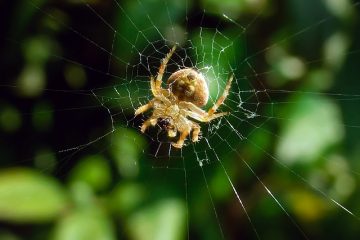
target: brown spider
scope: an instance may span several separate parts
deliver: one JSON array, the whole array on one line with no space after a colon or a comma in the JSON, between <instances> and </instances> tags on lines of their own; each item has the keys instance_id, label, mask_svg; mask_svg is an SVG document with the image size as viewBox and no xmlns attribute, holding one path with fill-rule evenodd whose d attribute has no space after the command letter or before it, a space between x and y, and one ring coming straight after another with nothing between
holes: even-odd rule
<instances>
[{"instance_id":1,"label":"brown spider","mask_svg":"<svg viewBox=\"0 0 360 240\"><path fill-rule=\"evenodd\" d=\"M215 113L217 109L224 101L228 95L233 78L232 74L227 83L223 94L207 112L200 108L206 105L209 97L209 92L207 84L203 75L195 70L190 68L181 69L173 73L167 80L168 88L164 89L161 87L163 75L168 62L177 47L175 45L162 61L155 80L151 75L150 80L151 90L154 98L146 104L139 107L135 112L135 116L139 114L143 113L152 108L154 109L151 117L144 122L141 127L141 132L144 133L149 126L155 126L158 121L165 122L165 127L168 137L173 138L177 136L177 132L181 133L176 143L172 141L172 145L177 148L182 148L185 140L192 130L192 142L198 142L200 131L200 125L192 120L188 119L188 117L200 122L209 122L219 117L229 114L228 112Z\"/></svg>"}]
</instances>

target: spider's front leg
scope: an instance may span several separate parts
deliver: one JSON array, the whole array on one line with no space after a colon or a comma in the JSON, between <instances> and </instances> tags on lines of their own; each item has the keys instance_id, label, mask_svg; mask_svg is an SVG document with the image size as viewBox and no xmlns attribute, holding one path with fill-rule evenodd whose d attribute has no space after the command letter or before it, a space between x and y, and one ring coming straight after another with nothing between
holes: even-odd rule
<instances>
[{"instance_id":1,"label":"spider's front leg","mask_svg":"<svg viewBox=\"0 0 360 240\"><path fill-rule=\"evenodd\" d=\"M153 107L153 101L148 102L147 104L143 105L136 109L135 113L135 117L136 116L147 111Z\"/></svg>"},{"instance_id":2,"label":"spider's front leg","mask_svg":"<svg viewBox=\"0 0 360 240\"><path fill-rule=\"evenodd\" d=\"M157 97L159 94L159 90L156 86L155 80L153 76L150 76L150 85L153 96Z\"/></svg>"},{"instance_id":3,"label":"spider's front leg","mask_svg":"<svg viewBox=\"0 0 360 240\"><path fill-rule=\"evenodd\" d=\"M231 85L234 75L232 74L229 79L225 87L224 91L222 95L211 108L207 111L209 117L211 118L211 114L212 116L223 103L229 94L230 89ZM222 116L225 114L221 115ZM213 117L212 119L214 119Z\"/></svg>"},{"instance_id":4,"label":"spider's front leg","mask_svg":"<svg viewBox=\"0 0 360 240\"><path fill-rule=\"evenodd\" d=\"M166 56L162 61L160 66L159 69L158 74L155 81L155 87L158 92L161 88L161 84L163 75L165 71L167 64L172 56L176 49L176 45L174 46L173 46L169 53Z\"/></svg>"},{"instance_id":5,"label":"spider's front leg","mask_svg":"<svg viewBox=\"0 0 360 240\"><path fill-rule=\"evenodd\" d=\"M191 118L201 122L209 122L215 119L229 114L229 112L224 112L209 114L200 108L196 106L192 103L188 102L183 102L182 105L189 109L186 113Z\"/></svg>"},{"instance_id":6,"label":"spider's front leg","mask_svg":"<svg viewBox=\"0 0 360 240\"><path fill-rule=\"evenodd\" d=\"M201 121L205 122L209 122L217 118L231 114L228 112L221 112L219 113L212 114L210 115L206 114L201 117L202 119Z\"/></svg>"}]
</instances>

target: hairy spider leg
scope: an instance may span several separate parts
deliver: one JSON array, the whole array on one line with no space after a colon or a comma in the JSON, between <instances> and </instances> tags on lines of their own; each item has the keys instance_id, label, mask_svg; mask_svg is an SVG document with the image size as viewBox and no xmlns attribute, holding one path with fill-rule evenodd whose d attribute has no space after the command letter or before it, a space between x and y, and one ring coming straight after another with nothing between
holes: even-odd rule
<instances>
[{"instance_id":1,"label":"hairy spider leg","mask_svg":"<svg viewBox=\"0 0 360 240\"><path fill-rule=\"evenodd\" d=\"M233 81L233 74L232 74L229 79L224 90L223 94L210 109L206 112L205 111L194 104L190 102L182 102L179 104L191 111L186 111L188 116L192 118L201 122L209 122L215 119L230 114L227 112L215 113L217 109L221 106L227 97L228 96L232 81Z\"/></svg>"},{"instance_id":2,"label":"hairy spider leg","mask_svg":"<svg viewBox=\"0 0 360 240\"><path fill-rule=\"evenodd\" d=\"M191 127L189 127L182 131L181 132L180 136L177 142L176 143L172 143L172 147L173 146L177 148L182 148L184 144L184 142L188 135L190 135L191 130L192 132L192 142L197 142L199 138L200 130L200 125L194 122L190 121L192 123Z\"/></svg>"},{"instance_id":3,"label":"hairy spider leg","mask_svg":"<svg viewBox=\"0 0 360 240\"><path fill-rule=\"evenodd\" d=\"M172 147L173 146L177 148L182 148L184 144L184 142L187 137L190 133L191 129L189 128L181 132L180 136L177 142L176 143L172 143Z\"/></svg>"},{"instance_id":4,"label":"hairy spider leg","mask_svg":"<svg viewBox=\"0 0 360 240\"><path fill-rule=\"evenodd\" d=\"M150 76L150 83L151 89L153 96L157 97L159 94L158 89L156 87L155 80L153 76Z\"/></svg>"},{"instance_id":5,"label":"hairy spider leg","mask_svg":"<svg viewBox=\"0 0 360 240\"><path fill-rule=\"evenodd\" d=\"M144 112L145 112L153 107L153 101L148 102L147 104L143 105L136 109L135 113L135 117L136 116Z\"/></svg>"},{"instance_id":6,"label":"hairy spider leg","mask_svg":"<svg viewBox=\"0 0 360 240\"><path fill-rule=\"evenodd\" d=\"M149 126L155 126L157 122L157 118L151 118L147 120L142 124L141 128L141 132L144 133Z\"/></svg>"},{"instance_id":7,"label":"hairy spider leg","mask_svg":"<svg viewBox=\"0 0 360 240\"><path fill-rule=\"evenodd\" d=\"M223 93L222 95L216 102L208 111L208 115L209 117L214 114L219 107L220 106L221 106L229 94L229 92L233 78L234 75L232 74L229 79L227 83Z\"/></svg>"},{"instance_id":8,"label":"hairy spider leg","mask_svg":"<svg viewBox=\"0 0 360 240\"><path fill-rule=\"evenodd\" d=\"M170 51L162 61L160 66L159 69L158 74L156 78L155 85L156 90L159 91L161 88L161 84L163 75L168 62L175 51L176 49L176 45L174 45Z\"/></svg>"},{"instance_id":9,"label":"hairy spider leg","mask_svg":"<svg viewBox=\"0 0 360 240\"><path fill-rule=\"evenodd\" d=\"M209 116L207 112L205 112L201 114L197 113L192 110L190 111L186 111L187 115L192 118L198 121L203 122L209 122L215 119L229 114L229 112L222 112L213 114Z\"/></svg>"},{"instance_id":10,"label":"hairy spider leg","mask_svg":"<svg viewBox=\"0 0 360 240\"><path fill-rule=\"evenodd\" d=\"M193 129L192 136L192 142L197 142L199 139L200 129L200 125L196 123L193 123L192 128Z\"/></svg>"},{"instance_id":11,"label":"hairy spider leg","mask_svg":"<svg viewBox=\"0 0 360 240\"><path fill-rule=\"evenodd\" d=\"M230 113L226 112L214 113L210 115L202 109L198 107L192 103L188 102L181 102L181 105L186 107L188 109L186 112L187 115L192 118L198 121L203 122L209 122L215 119L229 114Z\"/></svg>"}]
</instances>

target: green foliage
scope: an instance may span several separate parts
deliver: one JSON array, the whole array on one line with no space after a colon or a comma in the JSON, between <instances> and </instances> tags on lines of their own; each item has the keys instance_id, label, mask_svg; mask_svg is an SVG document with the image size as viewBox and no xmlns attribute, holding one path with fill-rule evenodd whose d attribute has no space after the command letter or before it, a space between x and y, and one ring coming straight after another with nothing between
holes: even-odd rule
<instances>
[{"instance_id":1,"label":"green foliage","mask_svg":"<svg viewBox=\"0 0 360 240\"><path fill-rule=\"evenodd\" d=\"M111 182L111 171L108 163L104 157L100 155L91 155L80 160L80 161L72 170L70 174L70 182L73 184L79 182L87 184L95 191L103 190L109 187L109 185Z\"/></svg>"},{"instance_id":2,"label":"green foliage","mask_svg":"<svg viewBox=\"0 0 360 240\"><path fill-rule=\"evenodd\" d=\"M156 203L157 204L150 205L145 208L141 209L133 214L129 219L127 226L129 233L130 237L134 239L149 240L157 239L162 240L172 239L177 240L184 239L185 230L186 224L186 209L183 202L175 199L165 199Z\"/></svg>"},{"instance_id":3,"label":"green foliage","mask_svg":"<svg viewBox=\"0 0 360 240\"><path fill-rule=\"evenodd\" d=\"M11 222L20 223L43 222L53 221L63 214L69 206L68 196L62 186L54 179L36 171L28 169L17 168L17 169L2 170L0 173L0 219Z\"/></svg>"},{"instance_id":4,"label":"green foliage","mask_svg":"<svg viewBox=\"0 0 360 240\"><path fill-rule=\"evenodd\" d=\"M324 156L325 151L336 144L337 144L344 138L344 129L341 120L340 111L336 105L328 99L319 96L315 97L294 96L289 100L295 102L290 109L284 109L283 115L287 115L287 119L282 123L283 131L276 150L278 158L290 165L297 162L306 163L310 161L315 161Z\"/></svg>"},{"instance_id":5,"label":"green foliage","mask_svg":"<svg viewBox=\"0 0 360 240\"><path fill-rule=\"evenodd\" d=\"M55 229L54 235L53 239L58 240L111 240L116 239L111 221L100 209L92 208L87 209L83 209L75 211L67 215L60 219Z\"/></svg>"}]
</instances>

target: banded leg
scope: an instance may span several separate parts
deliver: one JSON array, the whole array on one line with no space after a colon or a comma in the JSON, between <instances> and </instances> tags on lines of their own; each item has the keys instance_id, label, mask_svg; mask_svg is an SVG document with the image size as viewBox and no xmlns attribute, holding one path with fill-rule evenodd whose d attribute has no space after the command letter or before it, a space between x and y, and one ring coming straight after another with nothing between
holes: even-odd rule
<instances>
[{"instance_id":1,"label":"banded leg","mask_svg":"<svg viewBox=\"0 0 360 240\"><path fill-rule=\"evenodd\" d=\"M200 128L199 124L195 123L193 123L192 129L193 127L192 138L192 142L197 142L199 140Z\"/></svg>"},{"instance_id":2,"label":"banded leg","mask_svg":"<svg viewBox=\"0 0 360 240\"><path fill-rule=\"evenodd\" d=\"M147 103L148 104L143 105L136 109L135 114L136 117L138 115L145 112L153 107L153 102L151 101Z\"/></svg>"},{"instance_id":3,"label":"banded leg","mask_svg":"<svg viewBox=\"0 0 360 240\"><path fill-rule=\"evenodd\" d=\"M155 126L157 122L157 119L153 118L149 118L151 119L146 120L141 126L140 128L142 133L144 133L149 126Z\"/></svg>"},{"instance_id":4,"label":"banded leg","mask_svg":"<svg viewBox=\"0 0 360 240\"><path fill-rule=\"evenodd\" d=\"M162 61L160 66L159 69L158 74L156 78L155 85L156 89L160 89L161 87L162 78L166 67L172 55L175 51L176 50L176 46L177 45L173 46L169 53L166 56Z\"/></svg>"},{"instance_id":5,"label":"banded leg","mask_svg":"<svg viewBox=\"0 0 360 240\"><path fill-rule=\"evenodd\" d=\"M181 133L179 138L177 142L176 143L172 143L172 147L173 146L176 148L182 148L184 144L184 142L187 137L190 133L190 129L188 129L182 132Z\"/></svg>"},{"instance_id":6,"label":"banded leg","mask_svg":"<svg viewBox=\"0 0 360 240\"><path fill-rule=\"evenodd\" d=\"M219 112L221 113L216 113L211 115L205 116L203 118L203 122L209 122L217 118L231 114L228 112Z\"/></svg>"},{"instance_id":7,"label":"banded leg","mask_svg":"<svg viewBox=\"0 0 360 240\"><path fill-rule=\"evenodd\" d=\"M231 85L233 78L234 75L232 74L229 79L225 87L224 91L222 95L213 106L208 110L208 114L209 116L215 113L219 106L223 104L223 103L227 97L228 96Z\"/></svg>"},{"instance_id":8,"label":"banded leg","mask_svg":"<svg viewBox=\"0 0 360 240\"><path fill-rule=\"evenodd\" d=\"M209 122L217 118L230 114L229 112L225 112L215 113L210 115L206 112L196 112L190 108L190 110L185 112L187 113L186 114L193 119L194 119L201 122ZM196 105L195 107L197 108Z\"/></svg>"},{"instance_id":9,"label":"banded leg","mask_svg":"<svg viewBox=\"0 0 360 240\"><path fill-rule=\"evenodd\" d=\"M159 95L159 89L157 89L154 77L152 76L150 76L150 84L152 93L155 97Z\"/></svg>"}]
</instances>

